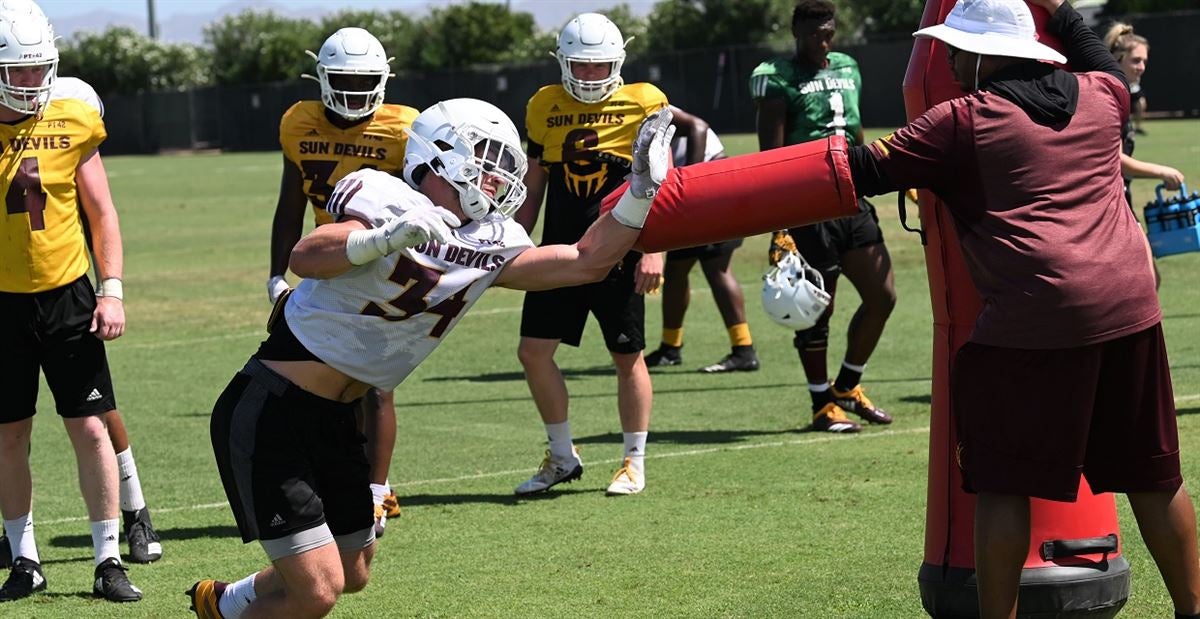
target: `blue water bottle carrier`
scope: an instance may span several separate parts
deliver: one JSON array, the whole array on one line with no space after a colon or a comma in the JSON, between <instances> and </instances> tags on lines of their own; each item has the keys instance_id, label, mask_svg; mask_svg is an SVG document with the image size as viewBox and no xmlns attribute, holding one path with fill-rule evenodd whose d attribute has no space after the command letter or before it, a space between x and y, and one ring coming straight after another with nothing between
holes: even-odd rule
<instances>
[{"instance_id":1,"label":"blue water bottle carrier","mask_svg":"<svg viewBox=\"0 0 1200 619\"><path fill-rule=\"evenodd\" d=\"M1182 253L1200 251L1200 192L1193 193L1189 198L1186 183L1181 186L1179 194L1164 198L1163 194L1164 184L1159 184L1156 188L1156 200L1147 203L1144 209L1144 217L1149 241L1153 254L1157 258Z\"/></svg>"}]
</instances>

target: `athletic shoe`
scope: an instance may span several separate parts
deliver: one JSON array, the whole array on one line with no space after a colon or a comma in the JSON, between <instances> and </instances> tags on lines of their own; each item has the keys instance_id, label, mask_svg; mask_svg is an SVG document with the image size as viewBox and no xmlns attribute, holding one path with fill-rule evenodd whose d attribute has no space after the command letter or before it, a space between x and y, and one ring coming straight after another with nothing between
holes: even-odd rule
<instances>
[{"instance_id":1,"label":"athletic shoe","mask_svg":"<svg viewBox=\"0 0 1200 619\"><path fill-rule=\"evenodd\" d=\"M645 362L648 367L662 367L679 365L682 363L681 348L662 343L658 349L645 356Z\"/></svg>"},{"instance_id":2,"label":"athletic shoe","mask_svg":"<svg viewBox=\"0 0 1200 619\"><path fill-rule=\"evenodd\" d=\"M11 547L8 539L6 535L0 534L0 569L9 569L12 565L12 560Z\"/></svg>"},{"instance_id":3,"label":"athletic shoe","mask_svg":"<svg viewBox=\"0 0 1200 619\"><path fill-rule=\"evenodd\" d=\"M384 495L382 505L385 511L387 518L395 518L400 516L402 512L397 496L394 492L390 492Z\"/></svg>"},{"instance_id":4,"label":"athletic shoe","mask_svg":"<svg viewBox=\"0 0 1200 619\"><path fill-rule=\"evenodd\" d=\"M193 611L199 619L224 619L219 609L219 601L229 583L209 579L196 582L186 593L192 602L189 610Z\"/></svg>"},{"instance_id":5,"label":"athletic shoe","mask_svg":"<svg viewBox=\"0 0 1200 619\"><path fill-rule=\"evenodd\" d=\"M606 491L606 495L611 496L619 496L639 493L645 488L645 481L644 476L633 468L631 458L624 458L622 467L615 473L609 486Z\"/></svg>"},{"instance_id":6,"label":"athletic shoe","mask_svg":"<svg viewBox=\"0 0 1200 619\"><path fill-rule=\"evenodd\" d=\"M545 456L536 473L528 480L517 487L514 492L518 495L527 495L544 491L560 483L570 482L581 478L583 470L582 462L577 449L573 447L571 457L565 460L558 460L552 457L549 450L545 451Z\"/></svg>"},{"instance_id":7,"label":"athletic shoe","mask_svg":"<svg viewBox=\"0 0 1200 619\"><path fill-rule=\"evenodd\" d=\"M126 574L127 568L115 558L108 558L95 568L95 581L93 589L93 597L100 597L113 602L134 602L142 599L142 591L131 583Z\"/></svg>"},{"instance_id":8,"label":"athletic shoe","mask_svg":"<svg viewBox=\"0 0 1200 619\"><path fill-rule=\"evenodd\" d=\"M752 346L735 346L730 353L714 364L699 369L701 373L721 373L739 371L758 371L759 363L755 350Z\"/></svg>"},{"instance_id":9,"label":"athletic shoe","mask_svg":"<svg viewBox=\"0 0 1200 619\"><path fill-rule=\"evenodd\" d=\"M892 424L893 418L885 411L875 406L866 395L861 385L857 385L849 391L842 392L832 385L831 388L836 404L847 412L852 412L866 421L875 424Z\"/></svg>"},{"instance_id":10,"label":"athletic shoe","mask_svg":"<svg viewBox=\"0 0 1200 619\"><path fill-rule=\"evenodd\" d=\"M836 433L856 433L862 430L860 425L848 419L844 410L835 403L831 401L814 414L811 424L807 429L811 431L822 431Z\"/></svg>"},{"instance_id":11,"label":"athletic shoe","mask_svg":"<svg viewBox=\"0 0 1200 619\"><path fill-rule=\"evenodd\" d=\"M160 559L163 553L159 535L155 531L151 522L148 508L144 507L136 512L122 511L126 539L129 545L128 560L135 563L149 563Z\"/></svg>"},{"instance_id":12,"label":"athletic shoe","mask_svg":"<svg viewBox=\"0 0 1200 619\"><path fill-rule=\"evenodd\" d=\"M374 506L374 532L376 539L384 536L387 518L385 507L382 505L378 504Z\"/></svg>"},{"instance_id":13,"label":"athletic shoe","mask_svg":"<svg viewBox=\"0 0 1200 619\"><path fill-rule=\"evenodd\" d=\"M15 601L31 596L35 592L45 591L47 585L39 563L23 557L17 557L13 563L8 578L0 588L0 602Z\"/></svg>"}]
</instances>

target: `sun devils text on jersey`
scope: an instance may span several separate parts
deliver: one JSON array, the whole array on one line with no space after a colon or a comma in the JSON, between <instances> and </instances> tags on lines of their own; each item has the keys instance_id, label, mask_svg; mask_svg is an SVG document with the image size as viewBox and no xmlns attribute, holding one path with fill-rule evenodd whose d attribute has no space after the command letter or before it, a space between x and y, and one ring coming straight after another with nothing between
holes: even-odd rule
<instances>
[{"instance_id":1,"label":"sun devils text on jersey","mask_svg":"<svg viewBox=\"0 0 1200 619\"><path fill-rule=\"evenodd\" d=\"M40 118L31 117L14 125L0 124L0 185L5 195L6 211L0 226L0 291L23 293L41 292L69 284L87 272L90 262L79 213L75 174L80 162L97 148L107 135L98 110L80 99L66 98L50 101Z\"/></svg>"},{"instance_id":2,"label":"sun devils text on jersey","mask_svg":"<svg viewBox=\"0 0 1200 619\"><path fill-rule=\"evenodd\" d=\"M527 106L526 125L530 159L538 159L549 172L543 243L571 243L577 241L598 216L601 199L622 183L629 170L633 143L640 125L645 118L668 104L666 96L655 86L647 83L626 84L603 102L586 104L572 98L560 84L543 87L531 98Z\"/></svg>"},{"instance_id":3,"label":"sun devils text on jersey","mask_svg":"<svg viewBox=\"0 0 1200 619\"><path fill-rule=\"evenodd\" d=\"M306 349L330 366L355 379L390 392L427 357L496 278L507 262L533 245L521 225L508 218L493 215L481 221L471 221L454 230L452 243L430 242L399 251L357 267L334 279L304 279L286 302L287 323ZM375 228L411 209L434 208L430 200L393 175L365 169L348 175L337 187L327 207L341 217L355 216Z\"/></svg>"},{"instance_id":4,"label":"sun devils text on jersey","mask_svg":"<svg viewBox=\"0 0 1200 619\"><path fill-rule=\"evenodd\" d=\"M369 120L341 130L326 118L324 105L319 101L299 101L283 115L280 126L280 141L285 157L299 169L302 175L304 192L313 208L317 225L328 223L333 219L324 207L334 186L346 175L359 169L368 168L391 172L402 168L407 135L403 131L409 127L419 112L411 107L393 104L383 104Z\"/></svg>"}]
</instances>

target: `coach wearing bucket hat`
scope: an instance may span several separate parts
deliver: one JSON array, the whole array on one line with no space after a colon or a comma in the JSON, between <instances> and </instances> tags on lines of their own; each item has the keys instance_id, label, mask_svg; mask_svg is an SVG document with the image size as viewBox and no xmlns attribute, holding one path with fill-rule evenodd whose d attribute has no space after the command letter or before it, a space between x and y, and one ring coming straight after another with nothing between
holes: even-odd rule
<instances>
[{"instance_id":1,"label":"coach wearing bucket hat","mask_svg":"<svg viewBox=\"0 0 1200 619\"><path fill-rule=\"evenodd\" d=\"M1194 508L1182 482L1172 389L1149 249L1145 237L1125 200L1120 163L1122 125L1130 111L1129 91L1119 66L1073 8L1061 0L1031 0L1053 14L1045 29L1063 40L1066 57L1038 41L1030 9L1022 0L959 0L942 24L919 30L914 36L935 39L933 54L943 47L954 76L967 95L938 105L896 133L849 152L858 195L873 195L916 186L931 189L952 217L967 268L984 303L969 340L951 363L950 390L965 490L978 493L975 526L976 573L982 617L1014 617L1030 531L1029 497L1074 502L1082 472L1094 492L1127 492L1142 535L1174 602L1177 617L1200 617L1200 576ZM1049 64L1069 61L1075 74Z\"/></svg>"}]
</instances>

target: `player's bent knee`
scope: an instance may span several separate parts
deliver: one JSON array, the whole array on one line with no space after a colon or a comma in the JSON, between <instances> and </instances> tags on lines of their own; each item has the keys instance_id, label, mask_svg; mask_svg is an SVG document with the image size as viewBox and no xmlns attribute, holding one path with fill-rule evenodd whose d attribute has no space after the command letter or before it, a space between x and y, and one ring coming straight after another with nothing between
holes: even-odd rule
<instances>
[{"instance_id":1,"label":"player's bent knee","mask_svg":"<svg viewBox=\"0 0 1200 619\"><path fill-rule=\"evenodd\" d=\"M822 351L827 349L829 330L827 319L822 319L813 327L809 329L795 332L793 344L798 351L805 352Z\"/></svg>"}]
</instances>

